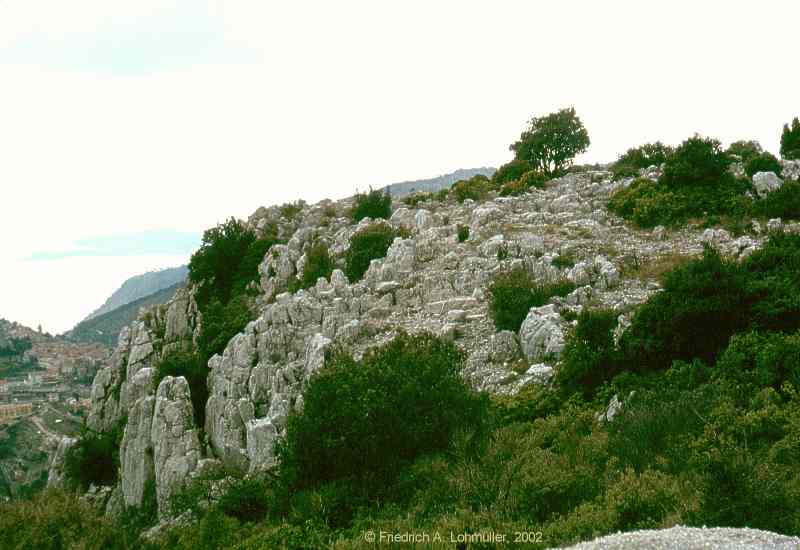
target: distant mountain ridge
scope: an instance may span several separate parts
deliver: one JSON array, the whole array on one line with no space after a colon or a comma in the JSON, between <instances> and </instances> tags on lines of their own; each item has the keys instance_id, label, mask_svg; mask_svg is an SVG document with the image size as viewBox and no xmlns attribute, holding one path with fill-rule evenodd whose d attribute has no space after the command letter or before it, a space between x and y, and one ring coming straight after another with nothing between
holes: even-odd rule
<instances>
[{"instance_id":1,"label":"distant mountain ridge","mask_svg":"<svg viewBox=\"0 0 800 550\"><path fill-rule=\"evenodd\" d=\"M141 308L166 303L172 298L176 291L185 285L185 280L174 284L100 315L89 318L81 322L63 336L70 341L86 343L99 343L113 348L117 343L120 331L134 321L137 317Z\"/></svg>"},{"instance_id":2,"label":"distant mountain ridge","mask_svg":"<svg viewBox=\"0 0 800 550\"><path fill-rule=\"evenodd\" d=\"M388 185L384 188L392 197L401 197L411 193L420 191L433 192L448 188L458 181L468 179L476 175L484 175L490 178L497 170L492 167L478 167L480 168L460 169L448 174L443 175L433 178L395 183Z\"/></svg>"},{"instance_id":3,"label":"distant mountain ridge","mask_svg":"<svg viewBox=\"0 0 800 550\"><path fill-rule=\"evenodd\" d=\"M166 288L185 281L188 275L188 266L183 266L149 272L129 278L110 296L102 306L85 318L84 322L112 311L120 307L155 293Z\"/></svg>"}]
</instances>

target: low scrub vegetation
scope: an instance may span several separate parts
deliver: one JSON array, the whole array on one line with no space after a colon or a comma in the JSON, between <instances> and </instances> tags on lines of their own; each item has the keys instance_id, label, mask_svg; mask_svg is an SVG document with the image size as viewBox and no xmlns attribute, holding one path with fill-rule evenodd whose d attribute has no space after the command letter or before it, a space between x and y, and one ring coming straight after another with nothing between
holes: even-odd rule
<instances>
[{"instance_id":1,"label":"low scrub vegetation","mask_svg":"<svg viewBox=\"0 0 800 550\"><path fill-rule=\"evenodd\" d=\"M392 213L391 206L391 196L385 191L370 189L369 193L356 193L354 203L351 213L351 218L353 222L357 223L365 218L378 219L389 219Z\"/></svg>"},{"instance_id":2,"label":"low scrub vegetation","mask_svg":"<svg viewBox=\"0 0 800 550\"><path fill-rule=\"evenodd\" d=\"M508 181L501 186L499 192L500 196L517 196L530 191L532 188L543 189L549 178L541 172L532 170L521 175L519 179Z\"/></svg>"},{"instance_id":3,"label":"low scrub vegetation","mask_svg":"<svg viewBox=\"0 0 800 550\"><path fill-rule=\"evenodd\" d=\"M333 350L307 388L304 410L292 416L279 448L280 466L272 477L230 478L214 498L210 480L189 497L198 523L166 530L149 548L362 548L364 531L474 532L480 530L541 532L547 545L560 547L614 532L676 525L747 527L800 536L800 512L795 505L800 489L800 366L800 236L774 234L764 248L738 264L728 262L711 250L666 275L664 288L637 310L617 346L614 340L617 312L583 310L569 336L552 385L529 385L513 396L479 397L458 376L465 358L452 343L427 335L402 335L356 360L342 349ZM68 541L78 548L137 548L121 525L103 518L70 495L56 493L17 503L0 505L0 543L5 548L53 547L52 540ZM613 394L623 403L612 421L597 420Z\"/></svg>"},{"instance_id":4,"label":"low scrub vegetation","mask_svg":"<svg viewBox=\"0 0 800 550\"><path fill-rule=\"evenodd\" d=\"M258 267L271 246L281 242L277 237L269 236L258 238L253 231L234 218L205 232L201 246L192 256L189 266L189 280L197 286L196 300L203 317L202 330L198 343L200 361L205 364L210 357L222 351L232 337L243 329L253 316L249 303L250 286L259 276Z\"/></svg>"},{"instance_id":5,"label":"low scrub vegetation","mask_svg":"<svg viewBox=\"0 0 800 550\"><path fill-rule=\"evenodd\" d=\"M660 142L656 142L629 149L612 165L611 170L615 179L619 179L623 177L636 177L641 169L649 168L651 166L661 166L673 154L674 150L670 147Z\"/></svg>"},{"instance_id":6,"label":"low scrub vegetation","mask_svg":"<svg viewBox=\"0 0 800 550\"><path fill-rule=\"evenodd\" d=\"M119 447L123 436L126 420L122 420L106 432L98 432L84 428L75 444L67 450L64 460L64 472L68 485L85 491L91 486L112 485L118 480L119 458Z\"/></svg>"},{"instance_id":7,"label":"low scrub vegetation","mask_svg":"<svg viewBox=\"0 0 800 550\"><path fill-rule=\"evenodd\" d=\"M738 235L746 230L747 221L753 217L770 217L795 218L799 216L797 190L792 184L772 193L765 198L757 198L752 190L751 177L758 172L773 172L781 176L782 167L778 159L754 141L735 141L724 152L716 140L695 136L686 140L675 151L660 145L659 158L664 157L664 172L657 182L644 178L634 180L630 185L615 192L608 203L609 210L641 227L678 226L692 220L699 220L707 226L721 223ZM654 145L629 150L612 168L616 176L637 176L638 170L637 159L647 158L640 150ZM736 179L728 168L734 159L741 159L748 179Z\"/></svg>"},{"instance_id":8,"label":"low scrub vegetation","mask_svg":"<svg viewBox=\"0 0 800 550\"><path fill-rule=\"evenodd\" d=\"M307 249L305 253L306 257L302 273L299 279L299 288L304 289L314 286L319 278L330 279L330 276L335 266L334 260L330 255L327 245L321 242L317 242Z\"/></svg>"},{"instance_id":9,"label":"low scrub vegetation","mask_svg":"<svg viewBox=\"0 0 800 550\"><path fill-rule=\"evenodd\" d=\"M209 394L207 384L208 368L197 353L186 351L174 351L165 355L156 366L156 372L155 383L156 387L165 377L184 377L187 381L189 387L196 425L202 428L205 424L205 409Z\"/></svg>"},{"instance_id":10,"label":"low scrub vegetation","mask_svg":"<svg viewBox=\"0 0 800 550\"><path fill-rule=\"evenodd\" d=\"M507 330L518 331L528 313L531 308L544 305L554 296L565 296L576 288L573 284L567 281L546 282L538 280L530 271L524 268L515 268L496 274L489 287L490 297L490 312L497 330Z\"/></svg>"},{"instance_id":11,"label":"low scrub vegetation","mask_svg":"<svg viewBox=\"0 0 800 550\"><path fill-rule=\"evenodd\" d=\"M367 271L372 260L383 258L394 240L399 234L393 229L386 225L375 225L361 230L353 235L350 240L350 245L345 255L345 273L349 281L354 282L359 281Z\"/></svg>"},{"instance_id":12,"label":"low scrub vegetation","mask_svg":"<svg viewBox=\"0 0 800 550\"><path fill-rule=\"evenodd\" d=\"M479 201L485 198L490 190L489 179L485 176L479 174L467 180L461 180L454 183L449 190L449 196L453 197L457 202L462 203L467 200Z\"/></svg>"},{"instance_id":13,"label":"low scrub vegetation","mask_svg":"<svg viewBox=\"0 0 800 550\"><path fill-rule=\"evenodd\" d=\"M533 166L527 160L515 159L499 168L492 177L491 183L494 188L499 189L505 184L510 182L519 180L523 174L527 173L533 170Z\"/></svg>"}]
</instances>

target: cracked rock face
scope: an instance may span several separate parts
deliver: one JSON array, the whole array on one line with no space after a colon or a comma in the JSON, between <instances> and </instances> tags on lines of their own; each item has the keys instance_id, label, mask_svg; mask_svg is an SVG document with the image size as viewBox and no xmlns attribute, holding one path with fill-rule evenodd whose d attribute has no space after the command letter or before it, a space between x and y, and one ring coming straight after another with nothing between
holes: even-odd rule
<instances>
[{"instance_id":1,"label":"cracked rock face","mask_svg":"<svg viewBox=\"0 0 800 550\"><path fill-rule=\"evenodd\" d=\"M169 499L183 486L197 466L201 458L201 449L197 429L195 425L188 383L183 377L166 377L160 383L155 397L151 431L151 439L153 446L153 460L159 516L167 516L169 512Z\"/></svg>"}]
</instances>

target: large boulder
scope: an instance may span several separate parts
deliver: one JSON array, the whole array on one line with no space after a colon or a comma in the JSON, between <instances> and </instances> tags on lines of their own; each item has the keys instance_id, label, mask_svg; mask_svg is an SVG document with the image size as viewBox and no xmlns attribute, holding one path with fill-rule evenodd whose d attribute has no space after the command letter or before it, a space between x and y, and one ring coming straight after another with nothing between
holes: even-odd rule
<instances>
[{"instance_id":1,"label":"large boulder","mask_svg":"<svg viewBox=\"0 0 800 550\"><path fill-rule=\"evenodd\" d=\"M564 348L564 336L561 326L561 318L554 305L550 304L546 306L531 308L519 331L519 337L523 352L528 360L533 363L538 363L549 357L558 357Z\"/></svg>"},{"instance_id":2,"label":"large boulder","mask_svg":"<svg viewBox=\"0 0 800 550\"><path fill-rule=\"evenodd\" d=\"M753 175L753 184L757 194L761 199L771 192L781 188L784 182L773 172L758 172Z\"/></svg>"}]
</instances>

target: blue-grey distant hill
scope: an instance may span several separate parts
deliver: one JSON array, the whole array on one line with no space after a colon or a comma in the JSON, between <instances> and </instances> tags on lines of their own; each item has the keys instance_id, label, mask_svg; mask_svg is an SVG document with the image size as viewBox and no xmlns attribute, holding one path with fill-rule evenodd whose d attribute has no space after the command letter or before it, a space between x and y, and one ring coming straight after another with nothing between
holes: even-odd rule
<instances>
[{"instance_id":1,"label":"blue-grey distant hill","mask_svg":"<svg viewBox=\"0 0 800 550\"><path fill-rule=\"evenodd\" d=\"M124 327L129 325L136 319L140 309L143 307L167 303L172 298L177 290L185 285L185 280L146 296L135 300L103 314L84 320L63 336L68 340L73 342L98 343L112 347L116 346L119 334Z\"/></svg>"},{"instance_id":2,"label":"blue-grey distant hill","mask_svg":"<svg viewBox=\"0 0 800 550\"><path fill-rule=\"evenodd\" d=\"M465 180L477 175L484 175L490 178L497 170L492 167L479 167L481 168L461 169L451 173L428 179L401 182L388 185L384 188L392 197L401 197L418 191L435 192L449 187L459 180Z\"/></svg>"},{"instance_id":3,"label":"blue-grey distant hill","mask_svg":"<svg viewBox=\"0 0 800 550\"><path fill-rule=\"evenodd\" d=\"M185 282L188 275L188 266L180 266L151 272L132 277L125 281L106 301L102 306L90 314L84 321L86 321L109 312L130 303L155 293L161 290L179 283Z\"/></svg>"}]
</instances>

